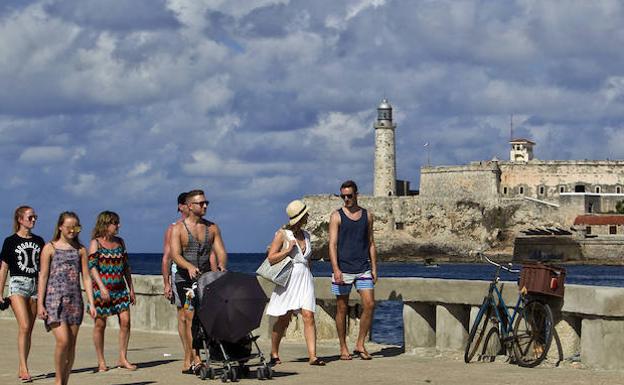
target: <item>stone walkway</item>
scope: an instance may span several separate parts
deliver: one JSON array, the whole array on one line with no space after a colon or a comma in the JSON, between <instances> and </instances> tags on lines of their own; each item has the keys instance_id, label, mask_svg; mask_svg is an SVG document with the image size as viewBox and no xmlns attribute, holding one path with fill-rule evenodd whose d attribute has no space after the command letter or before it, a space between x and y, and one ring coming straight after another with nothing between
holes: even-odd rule
<instances>
[{"instance_id":1,"label":"stone walkway","mask_svg":"<svg viewBox=\"0 0 624 385\"><path fill-rule=\"evenodd\" d=\"M325 341L319 343L319 355L330 362L324 367L312 367L307 364L305 344L297 341L288 341L283 344L281 355L285 362L275 368L275 378L268 383L283 384L376 384L459 384L463 385L540 384L580 384L624 384L624 373L620 371L600 371L573 367L569 363L556 368L546 366L533 369L522 368L502 362L488 363L464 364L459 353L438 354L432 351L404 354L398 348L371 344L369 349L375 358L370 361L355 360L351 361L338 361L336 345ZM119 369L112 369L105 373L94 373L95 355L91 337L91 328L85 325L80 331L75 365L70 380L71 384L103 385L194 384L206 383L193 376L181 374L180 345L177 335L140 332L136 331L131 335L129 358L140 366L136 372ZM30 368L36 384L54 384L54 365L53 361L54 337L43 330L42 323L38 320L33 337L33 345L30 357ZM16 376L17 368L16 325L15 320L0 320L0 351L4 352L0 361L0 385L19 384ZM109 365L116 363L117 331L112 329L107 331L105 352ZM268 357L270 351L268 341L262 341L259 346ZM258 383L252 370L253 379L243 379L240 383ZM207 379L208 383L221 383Z\"/></svg>"}]
</instances>

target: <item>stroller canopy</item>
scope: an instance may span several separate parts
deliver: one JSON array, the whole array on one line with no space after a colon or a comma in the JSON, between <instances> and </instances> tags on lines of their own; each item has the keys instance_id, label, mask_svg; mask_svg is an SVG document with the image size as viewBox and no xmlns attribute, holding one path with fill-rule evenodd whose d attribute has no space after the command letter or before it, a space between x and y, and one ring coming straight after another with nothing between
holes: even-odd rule
<instances>
[{"instance_id":1,"label":"stroller canopy","mask_svg":"<svg viewBox=\"0 0 624 385\"><path fill-rule=\"evenodd\" d=\"M228 272L205 273L198 282L199 300L200 306L196 311L204 330L209 337L228 342L236 342L260 326L265 306L268 299L262 288L259 284L256 277L246 274L228 271Z\"/></svg>"}]
</instances>

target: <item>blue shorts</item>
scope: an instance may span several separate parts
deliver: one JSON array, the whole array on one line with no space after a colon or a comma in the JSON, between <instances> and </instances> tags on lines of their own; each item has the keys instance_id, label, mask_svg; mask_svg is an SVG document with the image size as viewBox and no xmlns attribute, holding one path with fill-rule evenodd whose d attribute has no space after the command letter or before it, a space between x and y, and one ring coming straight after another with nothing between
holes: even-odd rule
<instances>
[{"instance_id":1,"label":"blue shorts","mask_svg":"<svg viewBox=\"0 0 624 385\"><path fill-rule=\"evenodd\" d=\"M339 283L336 283L332 273L332 286L331 290L334 295L349 295L354 284L357 290L374 290L374 284L372 274L370 270L361 273L343 273L343 282Z\"/></svg>"},{"instance_id":2,"label":"blue shorts","mask_svg":"<svg viewBox=\"0 0 624 385\"><path fill-rule=\"evenodd\" d=\"M19 295L23 297L35 299L37 298L37 282L36 278L27 277L21 276L11 276L9 282L9 295Z\"/></svg>"}]
</instances>

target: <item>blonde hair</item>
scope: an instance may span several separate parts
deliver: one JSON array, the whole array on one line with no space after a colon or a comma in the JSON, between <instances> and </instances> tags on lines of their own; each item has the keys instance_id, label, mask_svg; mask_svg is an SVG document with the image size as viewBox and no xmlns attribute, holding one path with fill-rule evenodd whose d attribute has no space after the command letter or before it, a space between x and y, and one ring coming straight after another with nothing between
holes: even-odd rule
<instances>
[{"instance_id":1,"label":"blonde hair","mask_svg":"<svg viewBox=\"0 0 624 385\"><path fill-rule=\"evenodd\" d=\"M26 205L22 205L18 207L17 207L14 212L13 225L13 233L17 233L20 228L20 225L19 220L24 214L27 210L32 209L32 207Z\"/></svg>"},{"instance_id":2,"label":"blonde hair","mask_svg":"<svg viewBox=\"0 0 624 385\"><path fill-rule=\"evenodd\" d=\"M60 214L54 232L52 239L52 242L58 241L61 234L59 228L62 226L66 219L70 218L74 218L77 222L77 226L80 226L80 222L79 218L76 213L69 211L65 211ZM74 247L78 248L82 246L80 241L78 235L74 239Z\"/></svg>"},{"instance_id":3,"label":"blonde hair","mask_svg":"<svg viewBox=\"0 0 624 385\"><path fill-rule=\"evenodd\" d=\"M95 239L107 235L107 227L111 224L115 222L119 223L120 219L119 215L117 213L110 211L103 211L97 217L95 226L92 232L91 239Z\"/></svg>"}]
</instances>

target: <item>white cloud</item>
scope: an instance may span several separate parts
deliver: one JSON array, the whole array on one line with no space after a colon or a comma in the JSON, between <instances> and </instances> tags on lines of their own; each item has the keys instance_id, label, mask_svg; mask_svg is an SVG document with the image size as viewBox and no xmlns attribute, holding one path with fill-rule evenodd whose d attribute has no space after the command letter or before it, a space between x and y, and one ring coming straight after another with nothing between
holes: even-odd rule
<instances>
[{"instance_id":1,"label":"white cloud","mask_svg":"<svg viewBox=\"0 0 624 385\"><path fill-rule=\"evenodd\" d=\"M128 176L130 178L137 177L145 174L152 169L151 164L148 162L139 162L129 171Z\"/></svg>"},{"instance_id":2,"label":"white cloud","mask_svg":"<svg viewBox=\"0 0 624 385\"><path fill-rule=\"evenodd\" d=\"M270 163L247 162L237 159L222 157L218 154L212 151L206 150L201 151L196 151L191 154L191 161L182 165L183 171L188 175L194 176L227 177L252 177L259 172L275 172L281 169L280 164Z\"/></svg>"},{"instance_id":3,"label":"white cloud","mask_svg":"<svg viewBox=\"0 0 624 385\"><path fill-rule=\"evenodd\" d=\"M79 196L83 196L91 192L98 191L98 187L96 184L97 180L97 176L94 174L78 174L69 180L63 187L64 190L74 195Z\"/></svg>"},{"instance_id":4,"label":"white cloud","mask_svg":"<svg viewBox=\"0 0 624 385\"><path fill-rule=\"evenodd\" d=\"M35 147L29 147L24 150L19 157L17 161L27 164L43 164L54 163L59 162L67 158L67 154L64 148L57 146L37 146Z\"/></svg>"}]
</instances>

